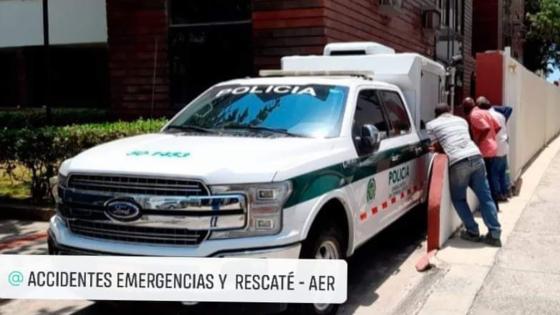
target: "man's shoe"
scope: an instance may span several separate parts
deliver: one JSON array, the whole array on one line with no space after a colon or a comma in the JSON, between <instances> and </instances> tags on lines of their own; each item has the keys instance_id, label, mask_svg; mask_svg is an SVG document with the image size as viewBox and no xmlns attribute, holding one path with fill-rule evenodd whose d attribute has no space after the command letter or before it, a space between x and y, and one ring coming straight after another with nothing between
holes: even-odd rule
<instances>
[{"instance_id":1,"label":"man's shoe","mask_svg":"<svg viewBox=\"0 0 560 315\"><path fill-rule=\"evenodd\" d=\"M506 196L502 195L497 197L497 202L508 202L508 198Z\"/></svg>"},{"instance_id":2,"label":"man's shoe","mask_svg":"<svg viewBox=\"0 0 560 315\"><path fill-rule=\"evenodd\" d=\"M460 233L460 238L467 241L474 242L480 242L481 240L481 238L479 234L475 234L468 231L462 230Z\"/></svg>"},{"instance_id":3,"label":"man's shoe","mask_svg":"<svg viewBox=\"0 0 560 315\"><path fill-rule=\"evenodd\" d=\"M497 238L493 237L489 232L483 239L482 241L487 244L494 247L502 247L502 243L500 239L501 238Z\"/></svg>"}]
</instances>

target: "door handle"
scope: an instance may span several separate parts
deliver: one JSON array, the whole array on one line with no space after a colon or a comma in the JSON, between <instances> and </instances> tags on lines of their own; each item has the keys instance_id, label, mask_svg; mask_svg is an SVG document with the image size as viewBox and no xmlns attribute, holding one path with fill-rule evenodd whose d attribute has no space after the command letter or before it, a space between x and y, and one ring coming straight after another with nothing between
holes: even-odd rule
<instances>
[{"instance_id":1,"label":"door handle","mask_svg":"<svg viewBox=\"0 0 560 315\"><path fill-rule=\"evenodd\" d=\"M391 157L391 161L394 162L398 161L399 160L401 155L400 154L396 154L392 156Z\"/></svg>"}]
</instances>

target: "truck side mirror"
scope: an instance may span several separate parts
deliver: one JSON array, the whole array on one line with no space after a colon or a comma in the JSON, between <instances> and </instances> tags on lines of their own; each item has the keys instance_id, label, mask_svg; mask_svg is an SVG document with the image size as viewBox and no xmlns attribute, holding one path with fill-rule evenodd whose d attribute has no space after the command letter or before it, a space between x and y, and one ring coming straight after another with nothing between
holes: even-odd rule
<instances>
[{"instance_id":1,"label":"truck side mirror","mask_svg":"<svg viewBox=\"0 0 560 315\"><path fill-rule=\"evenodd\" d=\"M361 145L364 151L371 152L375 151L379 146L383 138L383 134L373 125L369 124L364 124L361 129Z\"/></svg>"}]
</instances>

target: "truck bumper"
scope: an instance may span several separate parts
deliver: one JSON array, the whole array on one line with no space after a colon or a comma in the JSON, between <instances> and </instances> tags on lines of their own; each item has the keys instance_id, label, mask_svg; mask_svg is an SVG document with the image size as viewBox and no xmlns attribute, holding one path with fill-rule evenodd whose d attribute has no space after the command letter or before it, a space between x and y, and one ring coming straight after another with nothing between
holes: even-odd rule
<instances>
[{"instance_id":1,"label":"truck bumper","mask_svg":"<svg viewBox=\"0 0 560 315\"><path fill-rule=\"evenodd\" d=\"M285 244L277 244L282 235L228 240L208 240L195 247L171 246L162 245L129 243L83 237L71 232L60 217L56 216L51 219L48 237L48 247L50 255L117 255L150 256L195 257L225 257L248 258L299 258L301 247L301 242L292 242ZM263 244L276 244L268 247L263 247Z\"/></svg>"}]
</instances>

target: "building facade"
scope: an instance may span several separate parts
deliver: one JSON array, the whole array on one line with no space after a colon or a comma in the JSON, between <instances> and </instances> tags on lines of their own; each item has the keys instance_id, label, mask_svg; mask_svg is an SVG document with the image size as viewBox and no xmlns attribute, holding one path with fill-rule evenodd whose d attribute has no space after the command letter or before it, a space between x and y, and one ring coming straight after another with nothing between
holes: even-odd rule
<instances>
[{"instance_id":1,"label":"building facade","mask_svg":"<svg viewBox=\"0 0 560 315\"><path fill-rule=\"evenodd\" d=\"M345 41L376 41L400 51L416 52L435 59L450 59L450 54L462 54L470 45L472 0L457 1L425 0L386 1L378 0L238 0L222 1L216 0L194 1L170 0L107 0L111 94L111 103L115 112L122 116L173 114L195 96L216 82L233 78L257 75L259 69L279 68L281 56L294 55L321 54L325 43ZM438 55L437 50L440 33L441 7L456 18L447 22L460 24L461 36L454 38L461 43L454 50ZM459 96L469 92L474 60L469 53L460 64L461 68L459 82Z\"/></svg>"},{"instance_id":2,"label":"building facade","mask_svg":"<svg viewBox=\"0 0 560 315\"><path fill-rule=\"evenodd\" d=\"M50 3L51 22L60 26L71 25L65 29L70 33L74 32L73 39L87 38L92 28L98 39L81 42L51 43L49 52L45 51L43 34L37 34L32 44L17 44L27 48L17 48L15 54L0 41L0 63L5 62L13 68L9 75L0 75L0 80L9 83L11 93L19 95L0 103L39 107L44 102L34 96L34 89L45 89L56 96L48 103L55 106L109 104L116 115L125 117L172 115L200 93L215 83L229 79L256 75L260 69L279 68L281 56L320 54L327 43L350 41L374 41L391 47L400 52L415 52L455 67L457 71L455 91L456 99L470 94L474 64L472 44L472 0L171 0L4 0L0 3L12 3L20 12L29 3L36 5ZM52 7L73 1L88 9L84 2L96 4L95 12L104 11L104 16L95 20L67 10L66 15L73 20L65 22L60 10ZM44 75L39 71L45 56L57 50L64 51L49 57L49 75ZM93 9L84 10L67 3L69 9L87 13ZM36 24L29 24L41 30L41 16ZM17 28L18 22L13 20L10 27ZM2 54L10 54L10 58L1 58ZM0 6L0 27L3 20Z\"/></svg>"},{"instance_id":3,"label":"building facade","mask_svg":"<svg viewBox=\"0 0 560 315\"><path fill-rule=\"evenodd\" d=\"M512 57L522 62L523 58L523 50L525 29L524 24L525 15L524 0L474 0L473 49L475 53L496 50L503 50L507 47L511 48Z\"/></svg>"},{"instance_id":4,"label":"building facade","mask_svg":"<svg viewBox=\"0 0 560 315\"><path fill-rule=\"evenodd\" d=\"M438 0L437 2L439 11L441 15L441 25L436 37L437 42L436 47L436 60L446 65L454 67L455 71L455 79L448 78L448 84L454 83L454 87L448 87L450 92L452 88L455 94L449 98L453 97L454 104L460 104L463 98L474 94L475 68L475 55L472 49L473 27L473 4L472 0Z\"/></svg>"},{"instance_id":5,"label":"building facade","mask_svg":"<svg viewBox=\"0 0 560 315\"><path fill-rule=\"evenodd\" d=\"M0 5L0 108L53 106L78 107L108 107L109 103L108 61L106 15L106 0L1 0Z\"/></svg>"}]
</instances>

